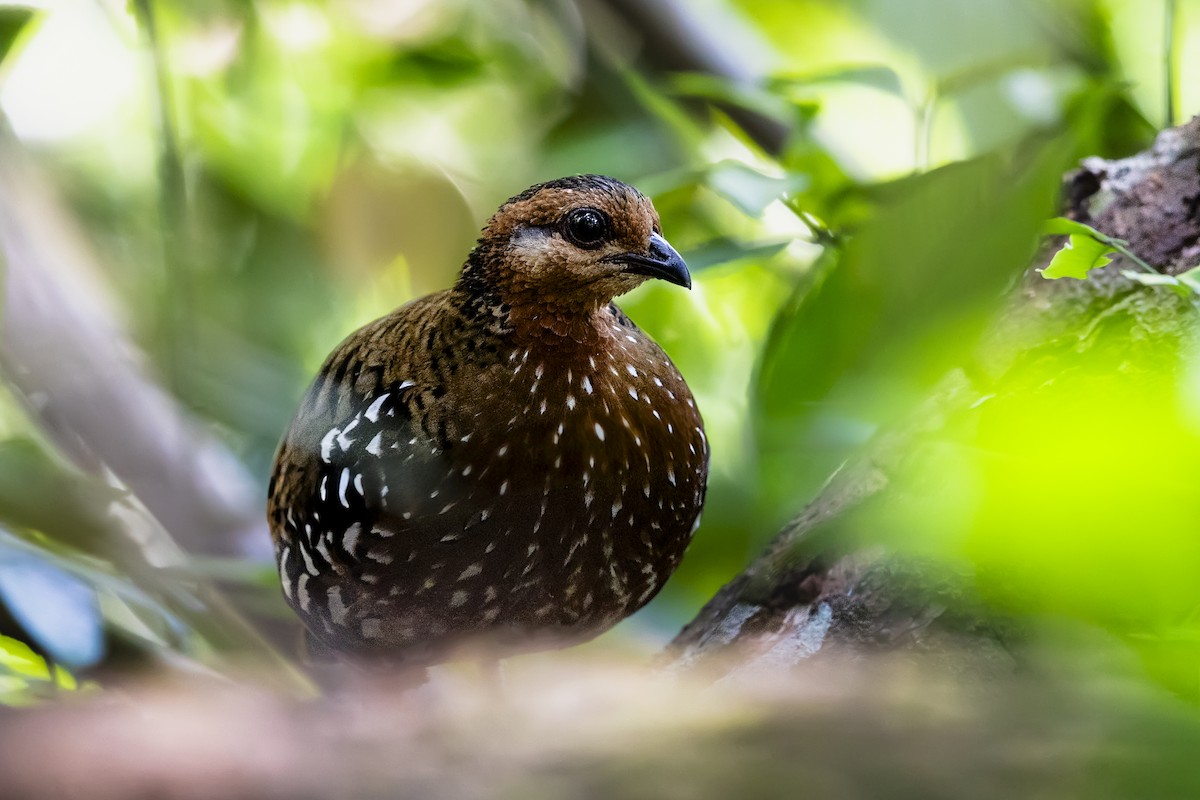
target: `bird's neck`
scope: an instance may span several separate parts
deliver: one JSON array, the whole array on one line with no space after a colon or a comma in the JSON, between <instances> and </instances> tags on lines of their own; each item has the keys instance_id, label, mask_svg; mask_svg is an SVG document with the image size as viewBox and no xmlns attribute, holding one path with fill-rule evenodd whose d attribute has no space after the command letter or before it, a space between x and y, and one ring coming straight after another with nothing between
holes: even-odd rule
<instances>
[{"instance_id":1,"label":"bird's neck","mask_svg":"<svg viewBox=\"0 0 1200 800\"><path fill-rule=\"evenodd\" d=\"M611 298L549 294L534 287L491 284L483 286L467 285L461 280L456 288L463 299L461 305L467 315L491 333L513 338L518 344L533 347L572 350L578 348L595 349L611 336L612 319L609 311Z\"/></svg>"}]
</instances>

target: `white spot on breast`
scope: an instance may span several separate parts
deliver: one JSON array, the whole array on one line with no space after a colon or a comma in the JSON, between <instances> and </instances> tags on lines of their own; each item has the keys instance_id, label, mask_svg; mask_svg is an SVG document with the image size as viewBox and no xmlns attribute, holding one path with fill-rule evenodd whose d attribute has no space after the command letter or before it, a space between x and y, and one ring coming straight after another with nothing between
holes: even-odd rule
<instances>
[{"instance_id":1,"label":"white spot on breast","mask_svg":"<svg viewBox=\"0 0 1200 800\"><path fill-rule=\"evenodd\" d=\"M385 565L392 563L393 557L390 553L378 548L371 548L366 555L371 560Z\"/></svg>"},{"instance_id":2,"label":"white spot on breast","mask_svg":"<svg viewBox=\"0 0 1200 800\"><path fill-rule=\"evenodd\" d=\"M459 575L457 580L462 581L478 575L482 572L482 564L477 562L465 568Z\"/></svg>"},{"instance_id":3,"label":"white spot on breast","mask_svg":"<svg viewBox=\"0 0 1200 800\"><path fill-rule=\"evenodd\" d=\"M631 365L626 365L626 370L631 376L635 377L639 376L637 370Z\"/></svg>"},{"instance_id":4,"label":"white spot on breast","mask_svg":"<svg viewBox=\"0 0 1200 800\"><path fill-rule=\"evenodd\" d=\"M593 387L589 377L588 376L584 376L581 383L583 390L589 395L593 393Z\"/></svg>"},{"instance_id":5,"label":"white spot on breast","mask_svg":"<svg viewBox=\"0 0 1200 800\"><path fill-rule=\"evenodd\" d=\"M568 394L566 398L566 405L569 410L573 410L576 405L576 401L572 394Z\"/></svg>"},{"instance_id":6,"label":"white spot on breast","mask_svg":"<svg viewBox=\"0 0 1200 800\"><path fill-rule=\"evenodd\" d=\"M332 586L327 591L327 603L330 614L331 622L336 625L343 625L347 614L348 608L345 604L341 594L340 586Z\"/></svg>"},{"instance_id":7,"label":"white spot on breast","mask_svg":"<svg viewBox=\"0 0 1200 800\"><path fill-rule=\"evenodd\" d=\"M594 429L596 434L601 441L605 441L605 433L603 427L598 423L594 423Z\"/></svg>"},{"instance_id":8,"label":"white spot on breast","mask_svg":"<svg viewBox=\"0 0 1200 800\"><path fill-rule=\"evenodd\" d=\"M482 618L485 623L491 623L497 618L500 612L499 608L490 608L483 613Z\"/></svg>"},{"instance_id":9,"label":"white spot on breast","mask_svg":"<svg viewBox=\"0 0 1200 800\"><path fill-rule=\"evenodd\" d=\"M367 618L362 620L361 627L361 633L364 638L381 638L381 620L378 618Z\"/></svg>"},{"instance_id":10,"label":"white spot on breast","mask_svg":"<svg viewBox=\"0 0 1200 800\"><path fill-rule=\"evenodd\" d=\"M585 506L590 507L590 506L594 499L594 497L591 491L585 492L584 498Z\"/></svg>"},{"instance_id":11,"label":"white spot on breast","mask_svg":"<svg viewBox=\"0 0 1200 800\"><path fill-rule=\"evenodd\" d=\"M471 465L467 465L461 470L461 475L465 477L470 475L473 469Z\"/></svg>"},{"instance_id":12,"label":"white spot on breast","mask_svg":"<svg viewBox=\"0 0 1200 800\"><path fill-rule=\"evenodd\" d=\"M547 408L547 403L545 399L540 402L539 413L544 414Z\"/></svg>"},{"instance_id":13,"label":"white spot on breast","mask_svg":"<svg viewBox=\"0 0 1200 800\"><path fill-rule=\"evenodd\" d=\"M635 388L631 387L627 390L632 399L637 400L638 398L638 394Z\"/></svg>"},{"instance_id":14,"label":"white spot on breast","mask_svg":"<svg viewBox=\"0 0 1200 800\"><path fill-rule=\"evenodd\" d=\"M653 380L657 387L658 385L661 389L664 385L660 378L656 377Z\"/></svg>"},{"instance_id":15,"label":"white spot on breast","mask_svg":"<svg viewBox=\"0 0 1200 800\"><path fill-rule=\"evenodd\" d=\"M502 495L506 494L509 486L509 480L504 480L499 488L499 494Z\"/></svg>"},{"instance_id":16,"label":"white spot on breast","mask_svg":"<svg viewBox=\"0 0 1200 800\"><path fill-rule=\"evenodd\" d=\"M449 608L455 608L463 606L467 601L469 597L469 593L462 590L457 590L452 595L449 602Z\"/></svg>"},{"instance_id":17,"label":"white spot on breast","mask_svg":"<svg viewBox=\"0 0 1200 800\"><path fill-rule=\"evenodd\" d=\"M503 457L508 451L508 445L502 445L497 451L497 457Z\"/></svg>"},{"instance_id":18,"label":"white spot on breast","mask_svg":"<svg viewBox=\"0 0 1200 800\"><path fill-rule=\"evenodd\" d=\"M544 371L544 366L539 363L535 369L535 378L540 380L543 375Z\"/></svg>"},{"instance_id":19,"label":"white spot on breast","mask_svg":"<svg viewBox=\"0 0 1200 800\"><path fill-rule=\"evenodd\" d=\"M619 501L614 502L611 509L611 513L614 520L617 516L618 512L621 510L622 506L621 502Z\"/></svg>"},{"instance_id":20,"label":"white spot on breast","mask_svg":"<svg viewBox=\"0 0 1200 800\"><path fill-rule=\"evenodd\" d=\"M358 542L361 531L361 525L356 522L346 529L342 538L342 546L347 552L353 555Z\"/></svg>"}]
</instances>

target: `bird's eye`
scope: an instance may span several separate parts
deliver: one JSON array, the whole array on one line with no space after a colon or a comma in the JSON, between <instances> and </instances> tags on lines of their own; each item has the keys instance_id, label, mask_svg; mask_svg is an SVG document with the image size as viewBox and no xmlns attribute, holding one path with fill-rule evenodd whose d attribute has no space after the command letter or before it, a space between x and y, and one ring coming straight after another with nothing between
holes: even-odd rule
<instances>
[{"instance_id":1,"label":"bird's eye","mask_svg":"<svg viewBox=\"0 0 1200 800\"><path fill-rule=\"evenodd\" d=\"M601 211L590 208L580 208L572 211L565 217L565 235L575 245L585 248L593 248L602 243L608 237L610 226L607 216Z\"/></svg>"}]
</instances>

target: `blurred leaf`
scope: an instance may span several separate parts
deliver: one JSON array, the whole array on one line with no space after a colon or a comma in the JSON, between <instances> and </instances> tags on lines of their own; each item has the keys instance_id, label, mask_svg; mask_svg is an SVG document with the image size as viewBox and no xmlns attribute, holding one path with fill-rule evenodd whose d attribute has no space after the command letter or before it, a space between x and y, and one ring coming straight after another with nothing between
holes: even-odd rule
<instances>
[{"instance_id":1,"label":"blurred leaf","mask_svg":"<svg viewBox=\"0 0 1200 800\"><path fill-rule=\"evenodd\" d=\"M683 254L690 270L697 271L713 266L730 264L745 259L766 260L783 251L789 244L790 240L756 243L748 243L729 238L722 238L707 242L697 247L689 249Z\"/></svg>"},{"instance_id":2,"label":"blurred leaf","mask_svg":"<svg viewBox=\"0 0 1200 800\"><path fill-rule=\"evenodd\" d=\"M671 74L669 87L678 95L698 98L739 107L785 122L791 121L793 114L792 106L776 94L757 85L734 81L710 74L689 72Z\"/></svg>"},{"instance_id":3,"label":"blurred leaf","mask_svg":"<svg viewBox=\"0 0 1200 800\"><path fill-rule=\"evenodd\" d=\"M873 430L916 401L949 367L966 359L984 324L986 308L1000 300L1002 290L1025 268L1036 247L1040 228L1054 206L1062 173L1069 165L1070 141L1058 139L1038 143L1018 162L997 155L954 164L880 188L875 194L879 209L848 242L840 256L828 258L803 279L775 322L760 361L756 389L758 441L762 457L763 488L776 502L796 508Z\"/></svg>"},{"instance_id":4,"label":"blurred leaf","mask_svg":"<svg viewBox=\"0 0 1200 800\"><path fill-rule=\"evenodd\" d=\"M1176 276L1154 273L1139 272L1131 270L1122 270L1122 276L1141 285L1154 287L1163 286L1168 287L1180 297L1190 297L1200 292L1200 266Z\"/></svg>"},{"instance_id":5,"label":"blurred leaf","mask_svg":"<svg viewBox=\"0 0 1200 800\"><path fill-rule=\"evenodd\" d=\"M885 65L849 65L832 69L797 75L780 75L772 77L768 86L777 91L784 91L796 87L815 87L831 83L847 83L874 88L901 98L905 98L904 88L900 77L894 69Z\"/></svg>"},{"instance_id":6,"label":"blurred leaf","mask_svg":"<svg viewBox=\"0 0 1200 800\"><path fill-rule=\"evenodd\" d=\"M7 6L0 9L0 65L6 60L21 36L34 16L34 9L20 6Z\"/></svg>"},{"instance_id":7,"label":"blurred leaf","mask_svg":"<svg viewBox=\"0 0 1200 800\"><path fill-rule=\"evenodd\" d=\"M79 548L87 552L105 552L97 532L105 529L112 504L125 495L108 485L72 471L63 463L49 456L41 446L29 439L10 439L0 442L0 520L17 527L39 531L56 540Z\"/></svg>"},{"instance_id":8,"label":"blurred leaf","mask_svg":"<svg viewBox=\"0 0 1200 800\"><path fill-rule=\"evenodd\" d=\"M1042 276L1047 279L1073 278L1081 280L1086 278L1088 273L1093 269L1105 266L1113 261L1109 256L1115 253L1113 249L1090 236L1071 235L1045 268L1041 272Z\"/></svg>"},{"instance_id":9,"label":"blurred leaf","mask_svg":"<svg viewBox=\"0 0 1200 800\"><path fill-rule=\"evenodd\" d=\"M9 552L0 556L0 600L37 651L45 653L56 662L74 669L95 665L104 655L104 637L99 608L94 590L77 577L46 562L26 555Z\"/></svg>"},{"instance_id":10,"label":"blurred leaf","mask_svg":"<svg viewBox=\"0 0 1200 800\"><path fill-rule=\"evenodd\" d=\"M791 175L781 178L769 177L739 162L725 161L713 166L707 173L707 183L709 187L738 207L743 213L753 217L760 216L771 203L787 194L804 190L808 185L808 179L801 175Z\"/></svg>"}]
</instances>

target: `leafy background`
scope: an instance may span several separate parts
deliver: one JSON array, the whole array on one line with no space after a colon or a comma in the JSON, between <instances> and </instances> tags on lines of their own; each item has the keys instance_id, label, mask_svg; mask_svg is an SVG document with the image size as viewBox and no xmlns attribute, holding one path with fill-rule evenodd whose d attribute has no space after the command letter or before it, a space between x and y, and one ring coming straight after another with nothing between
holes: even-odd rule
<instances>
[{"instance_id":1,"label":"leafy background","mask_svg":"<svg viewBox=\"0 0 1200 800\"><path fill-rule=\"evenodd\" d=\"M291 672L293 623L280 599L260 511L271 454L311 374L342 335L407 300L450 284L483 220L506 197L535 182L580 171L612 174L652 194L668 235L695 271L693 292L649 284L622 300L626 311L670 352L696 393L714 448L709 500L693 549L663 595L601 643L647 650L667 637L751 558L853 452L913 409L948 370L971 367L978 343L1056 212L1061 176L1086 156L1127 156L1200 105L1200 84L1171 79L1200 70L1200 4L1125 0L722 0L660 5L691 22L657 30L630 22L629 4L596 0L345 0L330 3L216 0L187 4L70 0L42 5L1 3L0 100L7 148L35 170L53 198L33 219L75 231L90 264L85 280L64 272L69 298L108 313L110 335L187 416L214 452L227 506L249 520L231 540L185 535L170 509L179 486L144 490L135 447L120 457L64 434L9 354L0 420L0 589L4 699L25 703L49 686L48 653L62 688L146 663L210 670L246 661ZM1138 385L1104 383L1115 365L1065 351L1054 357L1094 378L1019 397L946 434L945 446L913 459L911 501L877 521L877 533L971 571L997 608L1098 630L1135 655L1149 677L1193 702L1200 696L1200 537L1195 536L1196 366L1182 349ZM680 42L698 45L702 56L672 64ZM79 353L54 351L55 370L70 371Z\"/></svg>"}]
</instances>

